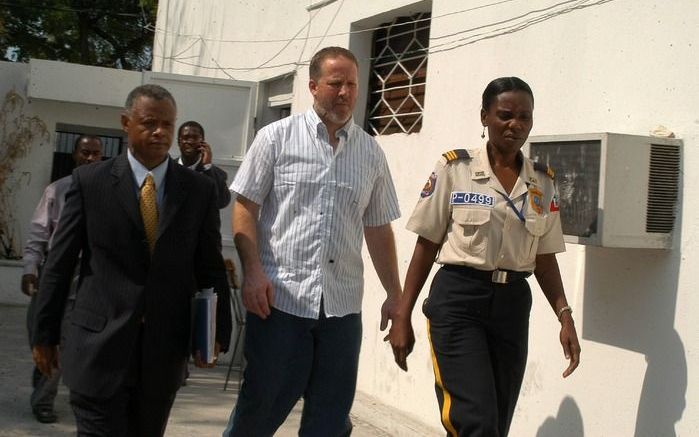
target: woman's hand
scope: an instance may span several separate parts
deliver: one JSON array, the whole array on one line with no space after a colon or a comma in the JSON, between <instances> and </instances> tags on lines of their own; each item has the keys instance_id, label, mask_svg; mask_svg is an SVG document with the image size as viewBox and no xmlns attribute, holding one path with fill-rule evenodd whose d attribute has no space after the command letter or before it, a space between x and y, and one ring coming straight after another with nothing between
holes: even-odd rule
<instances>
[{"instance_id":1,"label":"woman's hand","mask_svg":"<svg viewBox=\"0 0 699 437\"><path fill-rule=\"evenodd\" d=\"M564 378L569 376L579 366L581 349L572 316L572 312L567 302L563 288L559 267L554 254L541 254L536 256L536 266L534 272L536 278L552 308L553 308L561 324L561 330L559 335L564 354L566 359L570 360L569 366L563 373Z\"/></svg>"},{"instance_id":2,"label":"woman's hand","mask_svg":"<svg viewBox=\"0 0 699 437\"><path fill-rule=\"evenodd\" d=\"M565 378L569 376L579 366L581 349L571 313L569 312L564 312L561 316L561 328L559 336L565 357L571 362L562 375Z\"/></svg>"}]
</instances>

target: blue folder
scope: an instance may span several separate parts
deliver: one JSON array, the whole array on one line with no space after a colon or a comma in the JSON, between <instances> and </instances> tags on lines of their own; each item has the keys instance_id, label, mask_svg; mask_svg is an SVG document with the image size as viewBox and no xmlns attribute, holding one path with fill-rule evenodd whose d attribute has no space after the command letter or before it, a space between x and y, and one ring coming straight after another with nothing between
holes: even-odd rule
<instances>
[{"instance_id":1,"label":"blue folder","mask_svg":"<svg viewBox=\"0 0 699 437\"><path fill-rule=\"evenodd\" d=\"M216 312L217 296L210 287L210 289L205 289L195 294L194 303L194 350L200 352L202 361L209 363L213 363L215 358L214 351L216 332Z\"/></svg>"}]
</instances>

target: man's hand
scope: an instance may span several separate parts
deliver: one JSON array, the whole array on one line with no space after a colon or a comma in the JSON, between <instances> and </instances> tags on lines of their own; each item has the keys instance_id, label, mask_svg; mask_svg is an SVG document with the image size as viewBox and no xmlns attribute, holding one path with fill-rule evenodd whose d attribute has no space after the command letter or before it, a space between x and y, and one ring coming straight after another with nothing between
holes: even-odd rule
<instances>
[{"instance_id":1,"label":"man's hand","mask_svg":"<svg viewBox=\"0 0 699 437\"><path fill-rule=\"evenodd\" d=\"M578 366L580 362L580 358L581 348L579 343L577 334L572 317L570 312L563 312L561 319L560 341L563 348L565 358L570 361L569 365L563 373L564 378L568 377Z\"/></svg>"},{"instance_id":2,"label":"man's hand","mask_svg":"<svg viewBox=\"0 0 699 437\"><path fill-rule=\"evenodd\" d=\"M247 310L265 320L270 315L274 297L273 286L261 269L256 269L246 273L243 283L242 292L242 298L244 306Z\"/></svg>"},{"instance_id":3,"label":"man's hand","mask_svg":"<svg viewBox=\"0 0 699 437\"><path fill-rule=\"evenodd\" d=\"M392 295L388 296L382 305L381 310L381 315L380 330L383 331L387 328L389 320L393 320L398 309L398 306L400 302L400 293L393 293Z\"/></svg>"},{"instance_id":4,"label":"man's hand","mask_svg":"<svg viewBox=\"0 0 699 437\"><path fill-rule=\"evenodd\" d=\"M219 353L220 353L220 343L215 342L214 349L214 358L212 363L209 363L202 360L201 354L198 349L193 355L195 366L199 368L212 368L216 366Z\"/></svg>"},{"instance_id":5,"label":"man's hand","mask_svg":"<svg viewBox=\"0 0 699 437\"><path fill-rule=\"evenodd\" d=\"M33 359L37 367L43 375L49 377L53 374L53 369L59 369L58 351L58 347L56 346L37 345L32 348Z\"/></svg>"},{"instance_id":6,"label":"man's hand","mask_svg":"<svg viewBox=\"0 0 699 437\"><path fill-rule=\"evenodd\" d=\"M200 164L203 165L211 164L212 156L211 149L210 145L206 142L202 141L199 146L199 151L201 155L201 160Z\"/></svg>"},{"instance_id":7,"label":"man's hand","mask_svg":"<svg viewBox=\"0 0 699 437\"><path fill-rule=\"evenodd\" d=\"M394 315L389 333L384 339L384 341L389 341L392 347L395 361L400 368L407 372L407 357L412 351L415 343L415 339L410 317L410 311L405 314L397 311Z\"/></svg>"},{"instance_id":8,"label":"man's hand","mask_svg":"<svg viewBox=\"0 0 699 437\"><path fill-rule=\"evenodd\" d=\"M37 279L36 275L32 274L23 274L21 281L21 291L25 294L31 297L38 291L38 286Z\"/></svg>"}]
</instances>

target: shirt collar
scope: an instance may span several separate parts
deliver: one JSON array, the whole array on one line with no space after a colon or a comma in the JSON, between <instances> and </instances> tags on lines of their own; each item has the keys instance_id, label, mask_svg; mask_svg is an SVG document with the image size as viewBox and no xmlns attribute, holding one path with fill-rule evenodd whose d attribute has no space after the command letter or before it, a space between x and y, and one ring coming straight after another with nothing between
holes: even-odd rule
<instances>
[{"instance_id":1,"label":"shirt collar","mask_svg":"<svg viewBox=\"0 0 699 437\"><path fill-rule=\"evenodd\" d=\"M127 149L127 155L129 163L133 173L136 186L140 189L147 175L151 174L154 180L156 191L159 192L166 174L168 165L168 157L160 164L153 169L149 170L134 157L130 149Z\"/></svg>"},{"instance_id":2,"label":"shirt collar","mask_svg":"<svg viewBox=\"0 0 699 437\"><path fill-rule=\"evenodd\" d=\"M315 127L317 133L324 132L327 137L327 128L316 112L312 107L306 112L305 116L307 121L309 125ZM349 132L352 127L354 123L353 116L341 127L337 131L337 135L347 138Z\"/></svg>"},{"instance_id":3,"label":"shirt collar","mask_svg":"<svg viewBox=\"0 0 699 437\"><path fill-rule=\"evenodd\" d=\"M196 170L202 159L201 155L200 154L196 162L189 166L188 167L189 169ZM181 156L178 159L178 164L180 165L185 166Z\"/></svg>"},{"instance_id":4,"label":"shirt collar","mask_svg":"<svg viewBox=\"0 0 699 437\"><path fill-rule=\"evenodd\" d=\"M521 150L519 151L522 161L522 165L518 179L511 194L513 199L525 193L530 185L538 185L538 181L531 162L523 157ZM480 149L477 150L477 154L472 165L472 180L486 179L490 178L493 172L489 162L487 151L487 145L483 145Z\"/></svg>"}]
</instances>

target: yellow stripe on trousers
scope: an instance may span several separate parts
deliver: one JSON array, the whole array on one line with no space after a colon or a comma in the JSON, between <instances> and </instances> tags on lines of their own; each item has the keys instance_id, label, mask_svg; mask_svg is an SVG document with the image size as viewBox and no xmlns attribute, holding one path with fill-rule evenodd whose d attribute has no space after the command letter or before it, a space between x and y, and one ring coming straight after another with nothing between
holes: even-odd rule
<instances>
[{"instance_id":1,"label":"yellow stripe on trousers","mask_svg":"<svg viewBox=\"0 0 699 437\"><path fill-rule=\"evenodd\" d=\"M427 326L428 338L430 343L431 353L436 384L443 393L443 403L441 411L441 420L445 428L451 436L456 437L457 433L450 419L451 400L451 396L447 389L445 389L441 378L441 374L435 353L431 338L430 327L430 321L427 319Z\"/></svg>"}]
</instances>

